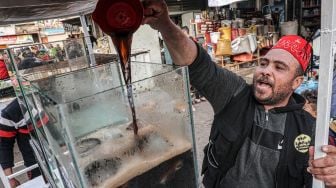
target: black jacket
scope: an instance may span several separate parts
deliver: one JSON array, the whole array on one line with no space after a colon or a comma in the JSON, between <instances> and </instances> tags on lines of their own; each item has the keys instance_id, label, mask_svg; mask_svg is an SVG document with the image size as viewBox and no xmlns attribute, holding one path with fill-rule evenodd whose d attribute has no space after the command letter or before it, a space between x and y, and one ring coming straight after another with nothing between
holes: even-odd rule
<instances>
[{"instance_id":1,"label":"black jacket","mask_svg":"<svg viewBox=\"0 0 336 188\"><path fill-rule=\"evenodd\" d=\"M236 161L237 156L245 140L251 137L251 134L257 134L266 137L266 138L261 138L259 142L263 142L263 139L267 139L267 133L263 135L263 130L259 131L255 127L254 115L259 105L252 95L251 87L246 87L235 97L231 101L222 111L216 114L210 135L209 143L204 150L205 155L202 168L202 174L204 174L203 182L206 188L227 187L224 179L229 169L233 167ZM305 186L311 188L311 177L306 171L308 164L308 151L304 152L314 140L307 142L304 140L300 143L295 144L295 140L301 135L306 135L313 139L313 128L314 120L312 116L302 109L304 100L301 96L294 94L291 99L290 103L285 107L272 109L269 113L279 114L286 113L287 115L282 147L274 178L274 187L285 188L291 187L296 188ZM269 148L275 147L279 143L268 143ZM258 185L251 185L251 187L258 187ZM300 153L295 147L302 151Z\"/></svg>"},{"instance_id":2,"label":"black jacket","mask_svg":"<svg viewBox=\"0 0 336 188\"><path fill-rule=\"evenodd\" d=\"M215 116L208 144L205 149L205 155L202 173L204 175L203 182L207 188L222 187L236 188L245 187L256 187L260 188L281 187L309 187L311 183L311 176L305 171L308 164L308 147L313 141L314 120L312 116L303 110L304 100L300 95L293 94L287 106L273 109L267 111L254 99L251 88L243 79L231 72L221 68L211 61L211 59L204 50L198 47L198 56L193 64L189 66L191 84L205 96L211 104L215 112Z\"/></svg>"}]
</instances>

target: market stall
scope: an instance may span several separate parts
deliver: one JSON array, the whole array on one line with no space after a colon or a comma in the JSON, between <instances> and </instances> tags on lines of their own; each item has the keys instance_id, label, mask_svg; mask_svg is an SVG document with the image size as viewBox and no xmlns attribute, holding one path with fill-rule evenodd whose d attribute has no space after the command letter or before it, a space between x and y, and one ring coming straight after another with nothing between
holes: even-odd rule
<instances>
[{"instance_id":1,"label":"market stall","mask_svg":"<svg viewBox=\"0 0 336 188\"><path fill-rule=\"evenodd\" d=\"M319 27L320 23L320 8L321 2L314 0L307 0L298 5L296 1L245 1L241 2L228 0L229 1L208 1L209 7L205 10L195 16L190 22L190 27L195 31L194 36L203 46L214 60L221 66L234 71L238 71L240 67L248 67L258 64L258 59L262 56L278 41L281 36L288 35L300 35L309 40ZM292 9L288 9L288 3L292 4ZM290 18L288 15L292 15ZM306 20L308 19L310 24Z\"/></svg>"},{"instance_id":2,"label":"market stall","mask_svg":"<svg viewBox=\"0 0 336 188\"><path fill-rule=\"evenodd\" d=\"M105 55L96 56L90 53L90 41L83 42L83 38L72 38L65 41L53 42L39 45L53 46L54 53L49 64L40 62L36 67L36 58L30 54L34 45L6 48L6 62L17 97L22 102L21 107L28 110L32 124L31 143L41 168L51 187L113 187L126 186L130 184L142 187L158 186L185 187L195 187L198 182L193 126L189 96L189 86L186 67L176 69L171 66L149 63L132 63L133 82L135 107L139 115L137 121L140 127L138 134L134 135L131 125L132 120L125 101L126 89L121 78L121 72L112 56ZM147 50L132 50L131 59L135 61L150 61ZM83 26L86 40L88 35L84 12L78 12ZM3 22L13 23L9 20L23 21L22 17L19 15L3 20ZM22 51L27 49L29 57L20 62L19 56ZM51 2L45 2L44 10L31 8L32 11L43 12ZM32 15L32 19L39 17L31 12L25 12ZM89 50L89 55L84 49L85 43ZM77 12L68 10L69 16ZM39 1L31 1L33 7ZM166 175L168 169L173 169L170 173ZM172 102L167 106L166 99ZM55 10L55 15L47 17L59 16ZM23 66L27 64L34 64L34 66ZM167 127L174 128L170 131ZM76 1L77 5L82 2ZM26 61L28 59L35 63ZM183 178L188 175L188 179Z\"/></svg>"}]
</instances>

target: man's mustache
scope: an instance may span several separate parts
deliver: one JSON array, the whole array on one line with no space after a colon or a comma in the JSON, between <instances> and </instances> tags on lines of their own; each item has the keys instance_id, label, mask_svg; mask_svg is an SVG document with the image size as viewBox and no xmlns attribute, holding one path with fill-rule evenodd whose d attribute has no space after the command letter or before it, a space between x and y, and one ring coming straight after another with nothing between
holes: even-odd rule
<instances>
[{"instance_id":1,"label":"man's mustache","mask_svg":"<svg viewBox=\"0 0 336 188\"><path fill-rule=\"evenodd\" d=\"M260 83L267 84L271 86L273 86L274 82L273 84L273 80L272 82L267 76L260 76L260 77L256 79L256 83Z\"/></svg>"}]
</instances>

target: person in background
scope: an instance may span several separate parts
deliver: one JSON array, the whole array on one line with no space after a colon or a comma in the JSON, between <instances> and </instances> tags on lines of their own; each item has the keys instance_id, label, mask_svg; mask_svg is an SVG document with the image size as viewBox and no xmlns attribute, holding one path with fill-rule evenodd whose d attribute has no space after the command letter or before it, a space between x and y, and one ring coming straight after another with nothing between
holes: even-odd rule
<instances>
[{"instance_id":1,"label":"person in background","mask_svg":"<svg viewBox=\"0 0 336 188\"><path fill-rule=\"evenodd\" d=\"M96 47L98 45L96 37L93 35L92 31L89 31L90 39L92 46L93 48L95 43Z\"/></svg>"},{"instance_id":2,"label":"person in background","mask_svg":"<svg viewBox=\"0 0 336 188\"><path fill-rule=\"evenodd\" d=\"M309 113L315 118L317 117L317 90L307 90L300 94L306 99L306 102L303 108L305 110Z\"/></svg>"},{"instance_id":3,"label":"person in background","mask_svg":"<svg viewBox=\"0 0 336 188\"><path fill-rule=\"evenodd\" d=\"M32 129L30 122L26 122L23 115L22 115L20 106L18 100L14 98L6 107L1 110L0 121L0 164L4 171L5 175L11 175L13 172L12 168L14 167L14 157L13 150L15 141L16 141L23 158L25 167L29 167L37 163L34 155L33 150L29 142L30 138L29 134ZM48 117L46 114L42 115L43 119L39 119L40 116L37 115L37 110L33 109L32 113L36 115L36 120L38 124L46 124L48 121ZM27 173L28 179L32 179L42 174L39 169L40 168L35 168ZM20 182L14 178L10 180L11 187L15 187L21 184Z\"/></svg>"},{"instance_id":4,"label":"person in background","mask_svg":"<svg viewBox=\"0 0 336 188\"><path fill-rule=\"evenodd\" d=\"M39 47L36 45L31 47L31 52L36 55L37 53L38 55Z\"/></svg>"},{"instance_id":5,"label":"person in background","mask_svg":"<svg viewBox=\"0 0 336 188\"><path fill-rule=\"evenodd\" d=\"M29 48L25 48L23 51L22 56L23 56L23 60L18 64L18 69L21 70L35 67L43 65L41 64L43 63L39 61L38 62L36 58Z\"/></svg>"},{"instance_id":6,"label":"person in background","mask_svg":"<svg viewBox=\"0 0 336 188\"><path fill-rule=\"evenodd\" d=\"M333 73L332 88L331 105L330 116L333 120L330 127L331 129L331 134L329 134L329 142L332 142L336 144L336 71L335 69ZM336 58L335 61L336 63Z\"/></svg>"},{"instance_id":7,"label":"person in background","mask_svg":"<svg viewBox=\"0 0 336 188\"><path fill-rule=\"evenodd\" d=\"M221 68L213 62L205 50L188 37L170 20L167 6L164 0L145 0L143 4L145 9L143 24L148 24L154 29L159 31L166 43L175 64L189 67L190 83L203 94L213 107L215 115L208 143L204 150L205 155L202 167L203 183L206 188L220 188L224 187L237 188L248 187L269 188L273 187L284 188L310 188L312 184L312 177L319 179L328 187L336 187L336 147L332 145L327 145L320 148L327 156L314 160L314 139L315 119L307 112L303 108L306 99L294 92L303 81L303 75L308 65L311 55L311 47L309 43L299 36L291 35L282 37L262 59L254 74L253 84L249 85L240 77L226 69Z\"/></svg>"},{"instance_id":8,"label":"person in background","mask_svg":"<svg viewBox=\"0 0 336 188\"><path fill-rule=\"evenodd\" d=\"M59 61L64 61L65 53L63 49L61 48L60 44L57 44L56 47L56 57L58 60Z\"/></svg>"},{"instance_id":9,"label":"person in background","mask_svg":"<svg viewBox=\"0 0 336 188\"><path fill-rule=\"evenodd\" d=\"M56 58L57 52L57 51L56 47L51 44L50 43L49 50L49 54L51 59L52 59Z\"/></svg>"},{"instance_id":10,"label":"person in background","mask_svg":"<svg viewBox=\"0 0 336 188\"><path fill-rule=\"evenodd\" d=\"M66 41L65 49L66 49L68 54L68 58L71 59L77 58L83 56L82 45L76 40L79 40L75 38L74 35L72 35L69 37L71 38Z\"/></svg>"},{"instance_id":11,"label":"person in background","mask_svg":"<svg viewBox=\"0 0 336 188\"><path fill-rule=\"evenodd\" d=\"M9 78L9 75L7 70L6 65L3 58L2 54L0 54L0 80L3 80Z\"/></svg>"}]
</instances>

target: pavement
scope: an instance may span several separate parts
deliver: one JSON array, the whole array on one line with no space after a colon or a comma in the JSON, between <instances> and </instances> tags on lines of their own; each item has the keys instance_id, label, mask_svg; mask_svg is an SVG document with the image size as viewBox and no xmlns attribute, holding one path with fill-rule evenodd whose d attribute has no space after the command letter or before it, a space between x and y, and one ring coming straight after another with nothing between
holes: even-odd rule
<instances>
[{"instance_id":1,"label":"pavement","mask_svg":"<svg viewBox=\"0 0 336 188\"><path fill-rule=\"evenodd\" d=\"M200 175L202 164L203 158L204 156L203 149L208 142L209 137L212 123L213 119L213 110L209 102L205 101L194 105L195 109L193 113L194 117L194 123L195 131L197 159L198 165L198 169L199 177L201 177ZM201 183L201 178L199 180Z\"/></svg>"}]
</instances>

